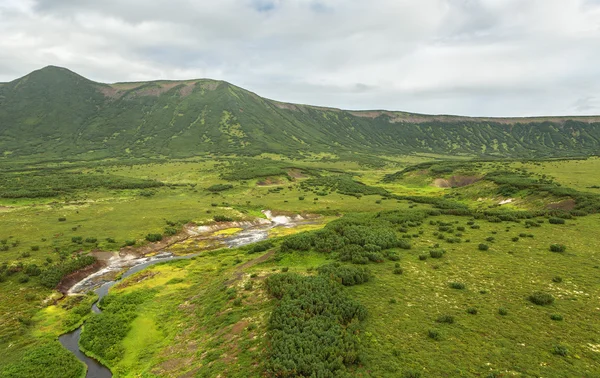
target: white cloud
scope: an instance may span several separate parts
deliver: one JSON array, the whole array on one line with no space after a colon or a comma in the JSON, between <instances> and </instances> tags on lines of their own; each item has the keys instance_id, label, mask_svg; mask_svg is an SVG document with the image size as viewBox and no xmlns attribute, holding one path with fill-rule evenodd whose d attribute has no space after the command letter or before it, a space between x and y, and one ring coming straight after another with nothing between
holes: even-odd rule
<instances>
[{"instance_id":1,"label":"white cloud","mask_svg":"<svg viewBox=\"0 0 600 378\"><path fill-rule=\"evenodd\" d=\"M104 82L205 77L222 79L278 100L348 108L381 108L429 113L481 115L600 114L600 103L596 100L600 87L600 64L600 2L593 0L370 0L231 0L209 1L168 0L104 0L0 0L0 81L7 81L48 64L65 66L91 79Z\"/></svg>"}]
</instances>

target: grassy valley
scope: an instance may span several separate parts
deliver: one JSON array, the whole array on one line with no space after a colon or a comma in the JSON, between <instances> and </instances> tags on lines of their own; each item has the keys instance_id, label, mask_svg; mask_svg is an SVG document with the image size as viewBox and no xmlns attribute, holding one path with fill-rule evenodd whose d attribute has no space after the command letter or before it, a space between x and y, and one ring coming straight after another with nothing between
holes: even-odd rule
<instances>
[{"instance_id":1,"label":"grassy valley","mask_svg":"<svg viewBox=\"0 0 600 378\"><path fill-rule=\"evenodd\" d=\"M85 377L89 370L83 357L64 347L64 335L76 335L76 348L118 377L595 377L600 375L600 323L598 317L600 251L600 189L599 168L600 124L597 117L474 118L379 111L358 112L276 102L223 82L208 79L107 84L93 82L65 69L51 66L0 86L0 345L0 377Z\"/></svg>"}]
</instances>

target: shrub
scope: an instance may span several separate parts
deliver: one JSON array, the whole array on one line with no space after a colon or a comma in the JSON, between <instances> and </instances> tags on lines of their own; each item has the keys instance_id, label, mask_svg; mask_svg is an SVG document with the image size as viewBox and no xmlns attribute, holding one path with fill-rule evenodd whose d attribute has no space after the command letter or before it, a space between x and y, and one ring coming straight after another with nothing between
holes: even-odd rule
<instances>
[{"instance_id":1,"label":"shrub","mask_svg":"<svg viewBox=\"0 0 600 378\"><path fill-rule=\"evenodd\" d=\"M454 317L450 315L441 315L435 320L439 323L453 324L455 321Z\"/></svg>"},{"instance_id":2,"label":"shrub","mask_svg":"<svg viewBox=\"0 0 600 378\"><path fill-rule=\"evenodd\" d=\"M396 304L397 302L398 301L394 298L393 298L389 300L389 304Z\"/></svg>"},{"instance_id":3,"label":"shrub","mask_svg":"<svg viewBox=\"0 0 600 378\"><path fill-rule=\"evenodd\" d=\"M404 372L402 377L405 378L421 378L421 372L413 370L409 370Z\"/></svg>"},{"instance_id":4,"label":"shrub","mask_svg":"<svg viewBox=\"0 0 600 378\"><path fill-rule=\"evenodd\" d=\"M162 240L163 238L162 234L158 234L154 233L155 234L147 234L145 238L148 242L157 242Z\"/></svg>"},{"instance_id":5,"label":"shrub","mask_svg":"<svg viewBox=\"0 0 600 378\"><path fill-rule=\"evenodd\" d=\"M289 271L289 267L283 267L282 269L281 267L281 272L288 272Z\"/></svg>"},{"instance_id":6,"label":"shrub","mask_svg":"<svg viewBox=\"0 0 600 378\"><path fill-rule=\"evenodd\" d=\"M343 265L336 262L335 263L324 265L318 268L317 268L318 275L326 276L340 283L345 286L351 286L361 284L369 281L372 277L370 272L367 268Z\"/></svg>"},{"instance_id":7,"label":"shrub","mask_svg":"<svg viewBox=\"0 0 600 378\"><path fill-rule=\"evenodd\" d=\"M551 218L547 221L551 224L565 224L565 220L560 218Z\"/></svg>"},{"instance_id":8,"label":"shrub","mask_svg":"<svg viewBox=\"0 0 600 378\"><path fill-rule=\"evenodd\" d=\"M116 240L113 238L107 238L105 239L107 243L116 243Z\"/></svg>"},{"instance_id":9,"label":"shrub","mask_svg":"<svg viewBox=\"0 0 600 378\"><path fill-rule=\"evenodd\" d=\"M25 275L23 275L19 277L18 280L19 283L25 283L29 282L29 276Z\"/></svg>"},{"instance_id":10,"label":"shrub","mask_svg":"<svg viewBox=\"0 0 600 378\"><path fill-rule=\"evenodd\" d=\"M459 290L463 290L466 287L464 283L458 282L452 282L449 284L450 288L451 288Z\"/></svg>"},{"instance_id":11,"label":"shrub","mask_svg":"<svg viewBox=\"0 0 600 378\"><path fill-rule=\"evenodd\" d=\"M552 353L556 355L562 356L564 357L568 355L568 350L565 346L561 345L555 345L552 350Z\"/></svg>"},{"instance_id":12,"label":"shrub","mask_svg":"<svg viewBox=\"0 0 600 378\"><path fill-rule=\"evenodd\" d=\"M236 306L241 306L242 304L242 300L241 298L237 298L233 301L233 305Z\"/></svg>"},{"instance_id":13,"label":"shrub","mask_svg":"<svg viewBox=\"0 0 600 378\"><path fill-rule=\"evenodd\" d=\"M514 237L513 236L512 241L515 242L519 241L519 237Z\"/></svg>"},{"instance_id":14,"label":"shrub","mask_svg":"<svg viewBox=\"0 0 600 378\"><path fill-rule=\"evenodd\" d=\"M531 295L528 298L531 302L537 305L543 306L552 304L554 302L554 298L551 294L539 291L535 292Z\"/></svg>"},{"instance_id":15,"label":"shrub","mask_svg":"<svg viewBox=\"0 0 600 378\"><path fill-rule=\"evenodd\" d=\"M214 193L226 190L233 188L233 185L229 184L216 184L207 188L207 190Z\"/></svg>"},{"instance_id":16,"label":"shrub","mask_svg":"<svg viewBox=\"0 0 600 378\"><path fill-rule=\"evenodd\" d=\"M97 238L91 237L89 237L85 239L85 243L93 244L97 242Z\"/></svg>"},{"instance_id":17,"label":"shrub","mask_svg":"<svg viewBox=\"0 0 600 378\"><path fill-rule=\"evenodd\" d=\"M217 222L232 222L233 220L233 218L223 215L215 215L213 218L214 221Z\"/></svg>"},{"instance_id":18,"label":"shrub","mask_svg":"<svg viewBox=\"0 0 600 378\"><path fill-rule=\"evenodd\" d=\"M563 316L559 314L551 314L550 317L551 320L557 321L561 321L563 320Z\"/></svg>"},{"instance_id":19,"label":"shrub","mask_svg":"<svg viewBox=\"0 0 600 378\"><path fill-rule=\"evenodd\" d=\"M125 246L134 246L136 244L136 240L126 240L125 242Z\"/></svg>"},{"instance_id":20,"label":"shrub","mask_svg":"<svg viewBox=\"0 0 600 378\"><path fill-rule=\"evenodd\" d=\"M563 281L562 277L558 276L556 276L552 278L552 281L556 283L561 283Z\"/></svg>"},{"instance_id":21,"label":"shrub","mask_svg":"<svg viewBox=\"0 0 600 378\"><path fill-rule=\"evenodd\" d=\"M485 239L487 240L486 241L490 242L494 242L495 238L493 237L489 237Z\"/></svg>"},{"instance_id":22,"label":"shrub","mask_svg":"<svg viewBox=\"0 0 600 378\"><path fill-rule=\"evenodd\" d=\"M442 250L431 250L429 253L431 258L442 258L444 254L444 251Z\"/></svg>"},{"instance_id":23,"label":"shrub","mask_svg":"<svg viewBox=\"0 0 600 378\"><path fill-rule=\"evenodd\" d=\"M63 222L67 220L66 219L65 217L59 217L58 220L59 222Z\"/></svg>"},{"instance_id":24,"label":"shrub","mask_svg":"<svg viewBox=\"0 0 600 378\"><path fill-rule=\"evenodd\" d=\"M74 243L79 244L83 243L83 238L80 236L75 236L71 238L71 241Z\"/></svg>"},{"instance_id":25,"label":"shrub","mask_svg":"<svg viewBox=\"0 0 600 378\"><path fill-rule=\"evenodd\" d=\"M553 252L562 253L566 251L566 246L561 244L551 244L550 247L550 251Z\"/></svg>"},{"instance_id":26,"label":"shrub","mask_svg":"<svg viewBox=\"0 0 600 378\"><path fill-rule=\"evenodd\" d=\"M19 255L23 258L27 258L31 256L32 255L28 252L24 252Z\"/></svg>"},{"instance_id":27,"label":"shrub","mask_svg":"<svg viewBox=\"0 0 600 378\"><path fill-rule=\"evenodd\" d=\"M476 315L478 312L479 311L475 308L471 307L472 308L468 308L467 311L468 314Z\"/></svg>"},{"instance_id":28,"label":"shrub","mask_svg":"<svg viewBox=\"0 0 600 378\"><path fill-rule=\"evenodd\" d=\"M166 227L164 230L164 234L168 236L172 236L177 234L178 230L174 227Z\"/></svg>"},{"instance_id":29,"label":"shrub","mask_svg":"<svg viewBox=\"0 0 600 378\"><path fill-rule=\"evenodd\" d=\"M403 274L403 269L401 268L394 268L393 273L394 274L400 275Z\"/></svg>"},{"instance_id":30,"label":"shrub","mask_svg":"<svg viewBox=\"0 0 600 378\"><path fill-rule=\"evenodd\" d=\"M428 337L432 339L437 341L441 340L441 336L439 332L440 331L434 330L429 330L428 333Z\"/></svg>"},{"instance_id":31,"label":"shrub","mask_svg":"<svg viewBox=\"0 0 600 378\"><path fill-rule=\"evenodd\" d=\"M300 196L297 198L301 201L302 201L306 198L304 196Z\"/></svg>"},{"instance_id":32,"label":"shrub","mask_svg":"<svg viewBox=\"0 0 600 378\"><path fill-rule=\"evenodd\" d=\"M485 251L489 250L489 246L486 244L481 243L481 244L478 245L478 249L481 251Z\"/></svg>"},{"instance_id":33,"label":"shrub","mask_svg":"<svg viewBox=\"0 0 600 378\"><path fill-rule=\"evenodd\" d=\"M247 281L244 285L244 290L247 290L248 291L253 289L253 281Z\"/></svg>"},{"instance_id":34,"label":"shrub","mask_svg":"<svg viewBox=\"0 0 600 378\"><path fill-rule=\"evenodd\" d=\"M398 240L397 247L401 248L402 249L411 249L411 245L410 242L404 239L400 239L402 240Z\"/></svg>"},{"instance_id":35,"label":"shrub","mask_svg":"<svg viewBox=\"0 0 600 378\"><path fill-rule=\"evenodd\" d=\"M506 316L508 314L508 310L505 308L502 307L498 309L498 314L502 316Z\"/></svg>"},{"instance_id":36,"label":"shrub","mask_svg":"<svg viewBox=\"0 0 600 378\"><path fill-rule=\"evenodd\" d=\"M419 256L419 260L423 261L427 260L428 256L427 254L422 254L420 255Z\"/></svg>"}]
</instances>

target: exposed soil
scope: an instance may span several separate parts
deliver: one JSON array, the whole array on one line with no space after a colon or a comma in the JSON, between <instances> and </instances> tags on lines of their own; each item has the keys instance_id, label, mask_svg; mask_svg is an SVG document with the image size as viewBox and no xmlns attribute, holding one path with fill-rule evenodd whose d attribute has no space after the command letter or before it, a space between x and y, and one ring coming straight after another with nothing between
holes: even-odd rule
<instances>
[{"instance_id":1,"label":"exposed soil","mask_svg":"<svg viewBox=\"0 0 600 378\"><path fill-rule=\"evenodd\" d=\"M307 176L303 174L300 170L296 169L291 169L287 172L289 176L295 179L299 179L306 178Z\"/></svg>"},{"instance_id":2,"label":"exposed soil","mask_svg":"<svg viewBox=\"0 0 600 378\"><path fill-rule=\"evenodd\" d=\"M457 176L452 176L448 179L438 178L434 180L433 185L437 187L443 188L458 187L462 187L470 185L482 179L481 177L475 176L467 176L455 175Z\"/></svg>"},{"instance_id":3,"label":"exposed soil","mask_svg":"<svg viewBox=\"0 0 600 378\"><path fill-rule=\"evenodd\" d=\"M265 186L282 184L283 183L280 179L271 177L267 177L267 178L261 181L257 182L257 185L260 186Z\"/></svg>"},{"instance_id":4,"label":"exposed soil","mask_svg":"<svg viewBox=\"0 0 600 378\"><path fill-rule=\"evenodd\" d=\"M275 251L271 250L257 258L246 262L246 263L239 265L234 273L234 277L226 282L224 284L228 286L240 280L244 275L244 269L266 261L274 255Z\"/></svg>"},{"instance_id":5,"label":"exposed soil","mask_svg":"<svg viewBox=\"0 0 600 378\"><path fill-rule=\"evenodd\" d=\"M572 199L568 199L556 203L548 204L547 207L549 209L553 209L569 211L573 210L576 204L576 201Z\"/></svg>"},{"instance_id":6,"label":"exposed soil","mask_svg":"<svg viewBox=\"0 0 600 378\"><path fill-rule=\"evenodd\" d=\"M71 287L88 276L98 271L106 266L106 262L98 259L95 263L84 268L74 272L64 277L57 286L57 290L64 294L68 292Z\"/></svg>"}]
</instances>

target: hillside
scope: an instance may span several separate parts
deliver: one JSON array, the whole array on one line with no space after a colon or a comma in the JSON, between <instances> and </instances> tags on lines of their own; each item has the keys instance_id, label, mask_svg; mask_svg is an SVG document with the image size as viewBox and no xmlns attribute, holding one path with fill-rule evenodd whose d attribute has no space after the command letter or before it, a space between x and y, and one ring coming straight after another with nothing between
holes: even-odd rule
<instances>
[{"instance_id":1,"label":"hillside","mask_svg":"<svg viewBox=\"0 0 600 378\"><path fill-rule=\"evenodd\" d=\"M388 111L350 111L284 103L267 99L225 82L205 79L182 81L165 81L107 84L95 83L64 68L49 66L14 81L0 85L0 153L6 160L26 158L32 160L73 159L96 159L114 157L187 157L212 153L219 154L256 155L267 152L295 156L324 152L344 155L352 153L374 154L399 154L416 153L459 154L511 157L543 157L600 154L600 117L524 118L474 118L451 116L434 116Z\"/></svg>"}]
</instances>

